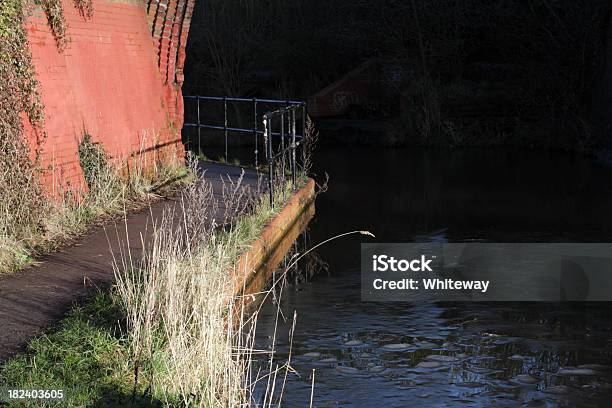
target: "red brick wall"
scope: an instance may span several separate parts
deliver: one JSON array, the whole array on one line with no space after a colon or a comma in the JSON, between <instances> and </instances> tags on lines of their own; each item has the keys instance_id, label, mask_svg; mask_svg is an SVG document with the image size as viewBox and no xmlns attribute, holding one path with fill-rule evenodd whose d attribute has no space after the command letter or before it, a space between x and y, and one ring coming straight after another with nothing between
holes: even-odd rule
<instances>
[{"instance_id":1,"label":"red brick wall","mask_svg":"<svg viewBox=\"0 0 612 408\"><path fill-rule=\"evenodd\" d=\"M77 148L85 131L103 145L106 152L119 162L144 149L157 153L170 154L181 157L184 153L180 138L183 117L181 87L185 45L194 0L170 1L172 12L158 19L153 27L151 16L152 5L138 0L93 0L94 16L87 21L80 15L71 0L62 0L67 24L67 47L59 52L43 12L37 9L26 24L35 69L40 83L39 88L45 108L45 128L47 137L42 147L44 168L50 169L45 176L45 184L56 191L59 186L78 188L83 186L83 177L78 161ZM31 144L36 143L36 133L27 126ZM157 31L157 24L161 24L162 32Z\"/></svg>"}]
</instances>

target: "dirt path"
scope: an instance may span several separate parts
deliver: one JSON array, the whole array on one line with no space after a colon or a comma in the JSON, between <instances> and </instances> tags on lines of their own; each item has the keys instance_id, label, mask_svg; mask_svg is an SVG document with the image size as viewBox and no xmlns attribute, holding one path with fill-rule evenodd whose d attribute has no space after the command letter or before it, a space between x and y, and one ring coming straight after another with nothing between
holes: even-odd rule
<instances>
[{"instance_id":1,"label":"dirt path","mask_svg":"<svg viewBox=\"0 0 612 408\"><path fill-rule=\"evenodd\" d=\"M139 213L129 215L126 220L94 229L80 239L72 246L43 257L35 264L0 280L0 363L22 350L27 340L37 335L63 317L77 299L87 296L99 287L108 285L114 281L113 263L113 254L120 259L120 251L125 251L128 247L135 262L139 259L143 251L143 239L145 242L152 236L153 223L160 218L165 208L178 205L178 198L170 198L153 204L146 210ZM220 178L237 180L242 172L240 167L201 162L201 169L206 169L205 178L212 182L215 195L222 194L223 185ZM258 183L256 174L251 171L246 171L243 183L256 187Z\"/></svg>"}]
</instances>

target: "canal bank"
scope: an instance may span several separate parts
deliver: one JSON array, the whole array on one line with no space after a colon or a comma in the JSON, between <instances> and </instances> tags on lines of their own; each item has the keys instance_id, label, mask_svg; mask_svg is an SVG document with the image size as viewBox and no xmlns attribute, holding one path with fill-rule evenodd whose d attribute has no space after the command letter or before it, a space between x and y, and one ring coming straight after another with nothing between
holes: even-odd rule
<instances>
[{"instance_id":1,"label":"canal bank","mask_svg":"<svg viewBox=\"0 0 612 408\"><path fill-rule=\"evenodd\" d=\"M255 282L264 281L268 270L279 262L312 215L315 185L312 180L300 180L301 188L295 191L289 187L278 191L272 208L266 198L258 196L242 206L226 197L254 197L237 182L230 183L232 191L218 192L204 181L187 190L174 206L181 209L179 216L170 209L160 216L156 225L152 225L146 253L138 262L132 262L130 252L116 253L115 267L116 284L111 288L94 291L93 298L72 308L54 327L28 342L23 353L16 355L0 366L0 383L19 389L49 388L66 390L62 406L133 406L170 405L198 401L207 406L238 406L248 402L249 386L244 381L252 349L241 340L250 329L243 326L234 331L231 311L236 303L235 282L242 281L247 288L254 288ZM237 214L223 229L210 227L211 217L229 214ZM210 202L215 199L221 199L226 210ZM170 229L166 223L177 219L182 222ZM237 274L239 270L250 272L250 276ZM246 211L233 212L237 208L250 208Z\"/></svg>"},{"instance_id":2,"label":"canal bank","mask_svg":"<svg viewBox=\"0 0 612 408\"><path fill-rule=\"evenodd\" d=\"M234 291L237 297L243 298L245 303L249 303L249 299L254 299L253 295L260 294L268 284L277 268L286 255L297 238L305 229L315 213L315 183L313 179L308 179L302 188L293 193L282 209L264 228L256 239L240 257L235 266L230 272L234 285Z\"/></svg>"}]
</instances>

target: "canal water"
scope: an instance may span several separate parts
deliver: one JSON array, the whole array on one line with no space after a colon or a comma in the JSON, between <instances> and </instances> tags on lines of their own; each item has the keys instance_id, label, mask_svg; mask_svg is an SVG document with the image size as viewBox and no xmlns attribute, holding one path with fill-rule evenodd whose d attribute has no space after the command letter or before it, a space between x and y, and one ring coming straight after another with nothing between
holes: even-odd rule
<instances>
[{"instance_id":1,"label":"canal water","mask_svg":"<svg viewBox=\"0 0 612 408\"><path fill-rule=\"evenodd\" d=\"M304 407L310 404L313 369L315 373L313 407L555 406L612 406L612 306L608 303L441 303L430 300L409 303L360 301L359 243L368 241L366 236L353 236L333 241L300 265L300 269L277 299L283 313L274 336L277 301L266 301L259 316L257 346L267 349L275 336L276 362L282 365L289 355L290 331L295 310L297 317L291 350L291 365L296 372L288 374L284 390L283 407ZM587 159L559 154L481 150L444 151L417 149L347 148L322 148L316 153L314 170L320 179L329 174L329 190L317 198L316 215L307 233L310 246L345 231L366 229L374 233L378 242L612 242L612 171ZM280 374L276 390L278 394L284 376Z\"/></svg>"}]
</instances>

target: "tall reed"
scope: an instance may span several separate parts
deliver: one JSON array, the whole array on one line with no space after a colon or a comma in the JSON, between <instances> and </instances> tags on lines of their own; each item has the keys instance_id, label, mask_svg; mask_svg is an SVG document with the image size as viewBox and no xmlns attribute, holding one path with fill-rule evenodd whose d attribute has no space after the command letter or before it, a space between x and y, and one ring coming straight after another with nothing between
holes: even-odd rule
<instances>
[{"instance_id":1,"label":"tall reed","mask_svg":"<svg viewBox=\"0 0 612 408\"><path fill-rule=\"evenodd\" d=\"M154 237L141 263L134 265L128 252L116 262L117 291L127 318L130 348L136 366L135 383L145 382L151 390L153 397L169 404L203 407L233 407L250 405L255 385L264 375L251 372L254 353L259 353L254 347L256 315L247 316L240 301L236 296L231 273L240 254L245 251L283 203L281 197L289 197L288 192L278 192L274 208L269 205L267 195L261 194L260 187L248 187L241 178L224 182L222 194L215 195L209 182L204 178L187 188L178 207L168 210L154 229Z\"/></svg>"}]
</instances>

